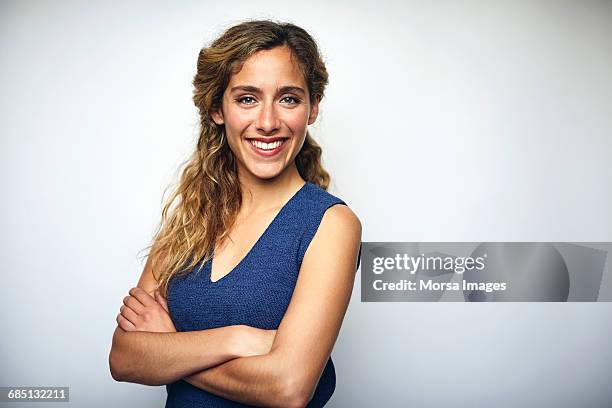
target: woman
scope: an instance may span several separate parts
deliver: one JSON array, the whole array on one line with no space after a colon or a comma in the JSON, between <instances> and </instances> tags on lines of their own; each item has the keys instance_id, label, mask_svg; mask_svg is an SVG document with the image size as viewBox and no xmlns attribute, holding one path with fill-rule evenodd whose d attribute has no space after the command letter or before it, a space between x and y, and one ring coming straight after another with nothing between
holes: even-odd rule
<instances>
[{"instance_id":1,"label":"woman","mask_svg":"<svg viewBox=\"0 0 612 408\"><path fill-rule=\"evenodd\" d=\"M321 165L321 149L309 135L307 126L315 122L328 77L315 42L307 32L297 26L267 21L247 21L230 28L209 46L200 51L194 83L194 101L200 112L201 131L196 151L183 172L178 189L163 209L162 220L137 287L130 290L121 307L109 360L114 379L151 385L167 384L167 407L236 407L240 406L319 407L327 402L335 389L335 371L330 355L350 299L360 254L361 222L344 202L326 191L330 177ZM170 205L177 197L180 201L170 213Z\"/></svg>"}]
</instances>

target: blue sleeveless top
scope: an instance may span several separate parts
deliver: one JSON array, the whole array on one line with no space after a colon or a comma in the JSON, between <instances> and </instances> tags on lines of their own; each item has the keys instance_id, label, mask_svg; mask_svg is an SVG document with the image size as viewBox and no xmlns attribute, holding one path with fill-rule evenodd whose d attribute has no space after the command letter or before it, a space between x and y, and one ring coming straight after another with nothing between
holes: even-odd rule
<instances>
[{"instance_id":1,"label":"blue sleeveless top","mask_svg":"<svg viewBox=\"0 0 612 408\"><path fill-rule=\"evenodd\" d=\"M333 205L346 203L313 183L307 181L285 204L250 250L232 271L215 282L211 281L211 259L203 265L198 265L186 275L173 278L169 283L167 301L171 317L178 332L201 330L240 324L269 330L278 328L291 299L304 255L327 209ZM183 380L166 385L168 395L165 408L210 407L249 407L244 404L229 400L200 389ZM323 407L334 392L336 381L334 365L330 356L325 366L312 399L307 407Z\"/></svg>"}]
</instances>

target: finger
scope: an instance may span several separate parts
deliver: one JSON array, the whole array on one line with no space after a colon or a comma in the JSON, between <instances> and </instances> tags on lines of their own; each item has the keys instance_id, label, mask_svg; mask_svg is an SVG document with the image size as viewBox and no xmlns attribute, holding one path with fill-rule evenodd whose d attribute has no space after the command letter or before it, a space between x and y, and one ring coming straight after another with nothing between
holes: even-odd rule
<instances>
[{"instance_id":1,"label":"finger","mask_svg":"<svg viewBox=\"0 0 612 408\"><path fill-rule=\"evenodd\" d=\"M169 313L169 309L167 304L167 300L157 291L155 293L155 297L160 305L165 309L167 313Z\"/></svg>"},{"instance_id":2,"label":"finger","mask_svg":"<svg viewBox=\"0 0 612 408\"><path fill-rule=\"evenodd\" d=\"M151 295L144 290L138 287L133 287L135 288L130 289L129 294L134 297L141 303L145 306L150 306L154 305L156 301L155 300Z\"/></svg>"},{"instance_id":3,"label":"finger","mask_svg":"<svg viewBox=\"0 0 612 408\"><path fill-rule=\"evenodd\" d=\"M123 330L128 331L135 331L136 327L130 322L126 319L120 314L119 313L116 319L116 320L118 324Z\"/></svg>"},{"instance_id":4,"label":"finger","mask_svg":"<svg viewBox=\"0 0 612 408\"><path fill-rule=\"evenodd\" d=\"M132 296L126 296L123 300L123 304L130 308L135 312L140 315L144 313L145 307L142 303Z\"/></svg>"},{"instance_id":5,"label":"finger","mask_svg":"<svg viewBox=\"0 0 612 408\"><path fill-rule=\"evenodd\" d=\"M139 315L126 305L122 305L120 309L120 314L135 326L140 322L140 318Z\"/></svg>"}]
</instances>

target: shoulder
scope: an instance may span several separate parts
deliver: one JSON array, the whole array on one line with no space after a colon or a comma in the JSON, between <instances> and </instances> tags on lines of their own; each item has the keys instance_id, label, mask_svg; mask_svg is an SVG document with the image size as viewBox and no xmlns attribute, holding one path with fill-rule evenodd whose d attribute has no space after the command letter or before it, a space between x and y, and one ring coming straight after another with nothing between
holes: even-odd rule
<instances>
[{"instance_id":1,"label":"shoulder","mask_svg":"<svg viewBox=\"0 0 612 408\"><path fill-rule=\"evenodd\" d=\"M321 221L321 228L325 225L332 228L341 228L346 231L347 230L357 231L361 232L361 223L358 217L355 213L344 200L313 183L309 183L310 187L310 199L314 202L318 203L317 207L324 212Z\"/></svg>"},{"instance_id":2,"label":"shoulder","mask_svg":"<svg viewBox=\"0 0 612 408\"><path fill-rule=\"evenodd\" d=\"M302 265L305 255L311 254L305 258L315 258L322 260L328 257L350 258L349 254L356 248L360 251L362 226L359 218L346 202L315 184L309 183L298 204L299 206L294 213L294 228L298 225L302 232L299 242L299 250L297 256L298 265Z\"/></svg>"},{"instance_id":3,"label":"shoulder","mask_svg":"<svg viewBox=\"0 0 612 408\"><path fill-rule=\"evenodd\" d=\"M341 227L346 230L347 229L361 232L361 224L359 218L344 200L332 194L314 183L308 182L307 194L302 202L305 207L303 210L309 209L319 216L320 228L326 225L333 227Z\"/></svg>"},{"instance_id":4,"label":"shoulder","mask_svg":"<svg viewBox=\"0 0 612 408\"><path fill-rule=\"evenodd\" d=\"M346 277L346 282L350 282L359 264L362 233L362 226L359 218L349 206L337 203L330 206L324 213L319 226L305 254L301 273L313 276L327 275L333 275L338 278Z\"/></svg>"},{"instance_id":5,"label":"shoulder","mask_svg":"<svg viewBox=\"0 0 612 408\"><path fill-rule=\"evenodd\" d=\"M331 201L330 206L326 206L322 215L318 229L313 239L315 248L318 248L318 252L325 252L331 256L338 256L338 254L348 255L361 245L362 227L361 221L357 215L344 201L338 199Z\"/></svg>"},{"instance_id":6,"label":"shoulder","mask_svg":"<svg viewBox=\"0 0 612 408\"><path fill-rule=\"evenodd\" d=\"M320 225L325 228L326 227L331 230L335 230L339 229L345 232L352 232L361 235L362 225L358 217L348 205L333 205L326 210Z\"/></svg>"}]
</instances>

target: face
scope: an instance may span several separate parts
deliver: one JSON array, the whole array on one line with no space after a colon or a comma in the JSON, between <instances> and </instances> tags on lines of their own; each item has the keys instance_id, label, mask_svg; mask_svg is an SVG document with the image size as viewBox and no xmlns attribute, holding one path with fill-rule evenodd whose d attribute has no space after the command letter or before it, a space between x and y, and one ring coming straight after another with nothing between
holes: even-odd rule
<instances>
[{"instance_id":1,"label":"face","mask_svg":"<svg viewBox=\"0 0 612 408\"><path fill-rule=\"evenodd\" d=\"M224 93L221 110L212 114L213 120L219 125L224 124L229 145L237 161L239 175L268 179L276 177L292 165L304 142L308 125L314 123L318 112L318 101L310 101L307 86L297 64L292 60L289 48L283 46L257 52L245 61L241 70L232 76Z\"/></svg>"}]
</instances>

